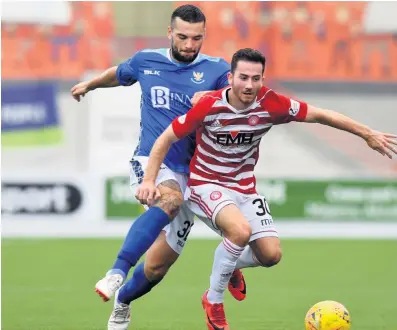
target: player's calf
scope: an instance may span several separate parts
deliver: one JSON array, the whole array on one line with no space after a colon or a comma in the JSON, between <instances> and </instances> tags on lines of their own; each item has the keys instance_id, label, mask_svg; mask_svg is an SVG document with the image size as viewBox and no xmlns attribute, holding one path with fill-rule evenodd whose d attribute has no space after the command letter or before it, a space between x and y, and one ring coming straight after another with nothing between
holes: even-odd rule
<instances>
[{"instance_id":1,"label":"player's calf","mask_svg":"<svg viewBox=\"0 0 397 330\"><path fill-rule=\"evenodd\" d=\"M164 230L159 236L155 242L147 252L146 257L144 271L146 278L151 282L158 282L166 275L168 271L178 258L179 254L172 249L167 242Z\"/></svg>"},{"instance_id":2,"label":"player's calf","mask_svg":"<svg viewBox=\"0 0 397 330\"><path fill-rule=\"evenodd\" d=\"M215 223L218 228L222 231L224 237L223 241L218 246L215 252L212 273L210 279L210 288L208 292L208 299L211 304L223 303L224 297L224 292L235 269L238 258L239 258L248 242L251 235L251 228L248 222L241 213L235 204L230 204L223 207L216 216Z\"/></svg>"}]
</instances>

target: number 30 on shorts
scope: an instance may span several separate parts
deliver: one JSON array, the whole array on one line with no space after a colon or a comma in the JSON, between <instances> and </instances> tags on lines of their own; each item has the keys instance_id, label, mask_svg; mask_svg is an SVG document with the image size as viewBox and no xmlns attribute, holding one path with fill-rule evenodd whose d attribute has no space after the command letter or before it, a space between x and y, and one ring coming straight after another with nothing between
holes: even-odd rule
<instances>
[{"instance_id":1,"label":"number 30 on shorts","mask_svg":"<svg viewBox=\"0 0 397 330\"><path fill-rule=\"evenodd\" d=\"M256 215L260 216L264 216L267 215L271 216L270 209L268 204L265 198L258 198L253 200L252 204L258 208L259 210L260 211L256 212Z\"/></svg>"}]
</instances>

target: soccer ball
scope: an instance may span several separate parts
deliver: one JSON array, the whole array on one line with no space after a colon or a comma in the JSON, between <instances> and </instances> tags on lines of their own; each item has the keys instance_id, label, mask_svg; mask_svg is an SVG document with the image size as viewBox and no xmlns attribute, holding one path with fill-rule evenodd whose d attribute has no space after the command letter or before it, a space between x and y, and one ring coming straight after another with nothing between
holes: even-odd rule
<instances>
[{"instance_id":1,"label":"soccer ball","mask_svg":"<svg viewBox=\"0 0 397 330\"><path fill-rule=\"evenodd\" d=\"M351 326L351 322L350 315L346 308L341 304L337 302L333 301L323 301L314 305L307 313L305 319L305 330L349 330Z\"/></svg>"}]
</instances>

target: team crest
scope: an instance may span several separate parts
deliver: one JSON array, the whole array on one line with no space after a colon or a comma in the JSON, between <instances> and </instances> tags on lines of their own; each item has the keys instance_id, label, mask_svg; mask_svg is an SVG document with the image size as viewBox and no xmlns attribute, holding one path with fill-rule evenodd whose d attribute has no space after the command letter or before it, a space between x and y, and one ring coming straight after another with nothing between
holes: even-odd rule
<instances>
[{"instance_id":1,"label":"team crest","mask_svg":"<svg viewBox=\"0 0 397 330\"><path fill-rule=\"evenodd\" d=\"M210 199L213 201L215 201L221 198L222 197L222 193L219 191L213 191L210 195Z\"/></svg>"},{"instance_id":2,"label":"team crest","mask_svg":"<svg viewBox=\"0 0 397 330\"><path fill-rule=\"evenodd\" d=\"M259 120L259 117L255 115L253 115L249 117L248 122L250 126L254 126L258 124Z\"/></svg>"},{"instance_id":3,"label":"team crest","mask_svg":"<svg viewBox=\"0 0 397 330\"><path fill-rule=\"evenodd\" d=\"M193 78L191 78L191 81L197 84L201 84L205 82L205 80L203 80L204 73L202 72L193 72Z\"/></svg>"}]
</instances>

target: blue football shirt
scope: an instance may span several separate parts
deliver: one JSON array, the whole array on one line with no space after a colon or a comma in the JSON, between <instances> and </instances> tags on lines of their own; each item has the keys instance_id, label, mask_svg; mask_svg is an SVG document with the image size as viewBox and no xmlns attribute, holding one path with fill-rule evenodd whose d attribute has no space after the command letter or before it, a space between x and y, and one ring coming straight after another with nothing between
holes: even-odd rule
<instances>
[{"instance_id":1,"label":"blue football shirt","mask_svg":"<svg viewBox=\"0 0 397 330\"><path fill-rule=\"evenodd\" d=\"M200 54L191 64L183 64L176 62L171 58L169 49L145 49L137 53L132 57L118 66L117 71L117 78L121 85L126 86L139 82L142 90L141 107L141 133L139 142L134 155L139 156L149 156L153 145L157 139L176 117L183 115L192 107L191 100L195 93L201 91L218 90L228 85L227 74L230 70L230 64L223 59ZM172 145L164 161L167 166L175 172L184 173L189 173L189 164L195 150L195 134L180 140Z\"/></svg>"}]
</instances>

